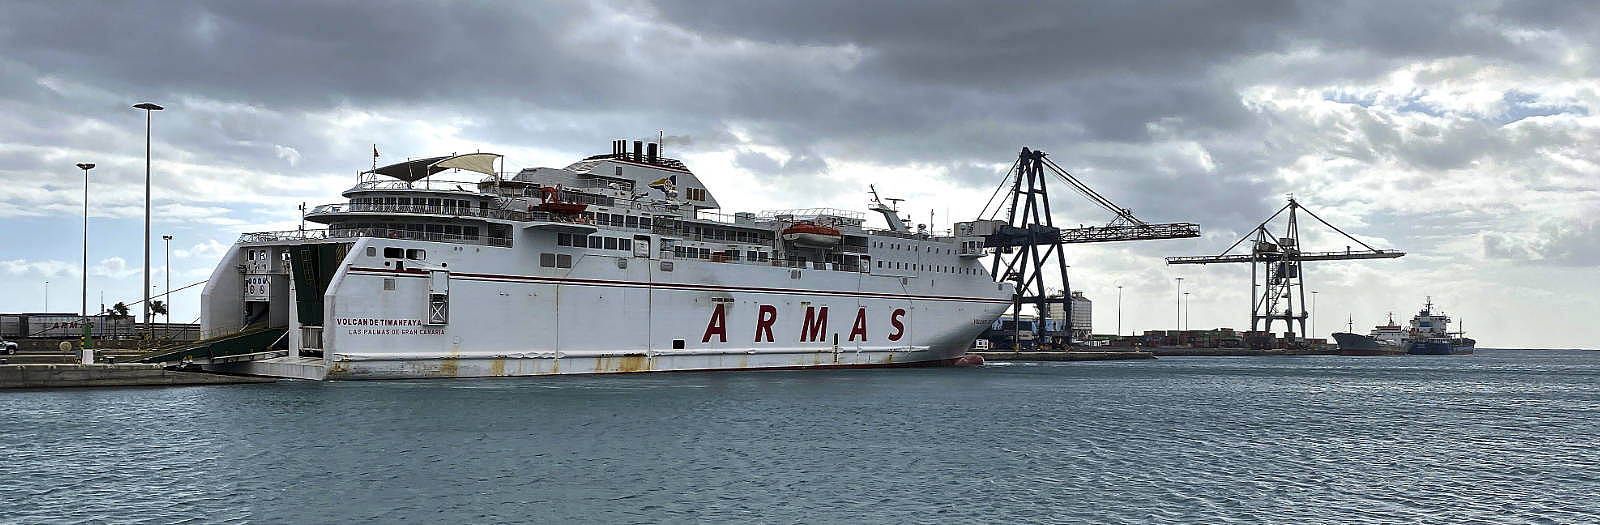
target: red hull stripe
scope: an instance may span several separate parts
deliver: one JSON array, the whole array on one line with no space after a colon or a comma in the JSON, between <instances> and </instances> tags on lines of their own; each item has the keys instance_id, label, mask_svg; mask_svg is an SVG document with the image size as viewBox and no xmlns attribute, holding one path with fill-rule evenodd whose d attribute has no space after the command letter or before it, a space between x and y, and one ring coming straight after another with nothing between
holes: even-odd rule
<instances>
[{"instance_id":1,"label":"red hull stripe","mask_svg":"<svg viewBox=\"0 0 1600 525\"><path fill-rule=\"evenodd\" d=\"M602 286L642 287L710 291L724 291L860 297L892 299L907 299L976 302L1003 304L1010 304L1013 300L981 297L926 295L911 295L850 291L810 290L806 289L749 287L662 282L651 283L647 282L509 275L464 273L451 272L451 277L473 280ZM419 270L396 270L380 268L351 267L349 272L360 274L378 274L426 276L427 272Z\"/></svg>"}]
</instances>

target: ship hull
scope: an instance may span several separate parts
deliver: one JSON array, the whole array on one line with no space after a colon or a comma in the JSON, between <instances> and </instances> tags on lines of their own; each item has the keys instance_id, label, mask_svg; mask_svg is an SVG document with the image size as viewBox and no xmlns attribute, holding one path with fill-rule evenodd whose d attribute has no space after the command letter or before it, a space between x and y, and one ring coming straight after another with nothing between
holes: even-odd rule
<instances>
[{"instance_id":1,"label":"ship hull","mask_svg":"<svg viewBox=\"0 0 1600 525\"><path fill-rule=\"evenodd\" d=\"M1407 350L1395 349L1372 349L1368 350L1352 349L1345 349L1341 348L1338 355L1349 356L1389 356L1408 355Z\"/></svg>"},{"instance_id":2,"label":"ship hull","mask_svg":"<svg viewBox=\"0 0 1600 525\"><path fill-rule=\"evenodd\" d=\"M1353 356L1372 356L1403 355L1407 353L1404 348L1382 342L1372 337L1364 335L1351 333L1332 333L1338 343L1340 355Z\"/></svg>"},{"instance_id":3,"label":"ship hull","mask_svg":"<svg viewBox=\"0 0 1600 525\"><path fill-rule=\"evenodd\" d=\"M1407 353L1414 355L1458 355L1471 354L1475 351L1473 345L1459 345L1448 342L1434 341L1421 341L1417 342L1412 342L1407 349Z\"/></svg>"},{"instance_id":4,"label":"ship hull","mask_svg":"<svg viewBox=\"0 0 1600 525\"><path fill-rule=\"evenodd\" d=\"M206 365L207 369L223 372L319 379L396 379L450 377L491 377L680 371L938 366L953 363L1010 303L1011 287L981 278L945 279L688 259L662 259L651 253L576 256L570 268L546 268L520 248L461 248L441 243L363 238L351 245L323 293L319 327L300 322L301 310L289 307L288 356ZM240 316L236 302L218 299L236 293L226 276L241 248L234 248L219 267L215 287L208 283L203 321L211 331L219 321ZM368 256L394 247L428 250L427 269ZM298 277L273 293L288 298L304 296L294 289ZM437 316L429 297L447 297L446 316Z\"/></svg>"}]
</instances>

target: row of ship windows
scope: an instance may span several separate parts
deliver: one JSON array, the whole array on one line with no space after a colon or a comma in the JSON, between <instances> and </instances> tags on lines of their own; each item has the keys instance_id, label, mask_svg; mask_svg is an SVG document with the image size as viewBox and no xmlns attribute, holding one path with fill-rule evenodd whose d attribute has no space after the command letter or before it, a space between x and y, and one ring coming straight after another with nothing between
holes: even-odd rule
<instances>
[{"instance_id":1,"label":"row of ship windows","mask_svg":"<svg viewBox=\"0 0 1600 525\"><path fill-rule=\"evenodd\" d=\"M632 250L634 239L608 237L597 235L588 236L563 233L557 233L557 245L596 249L619 250L625 251ZM771 260L769 252L753 251L742 252L736 249L730 249L719 252L705 248L678 246L673 246L673 255L680 258L712 259L718 257L713 254L720 254L720 258L731 261L740 261L742 255L746 260L764 262Z\"/></svg>"},{"instance_id":2,"label":"row of ship windows","mask_svg":"<svg viewBox=\"0 0 1600 525\"><path fill-rule=\"evenodd\" d=\"M882 268L902 270L925 271L930 271L944 273L953 273L967 275L975 275L978 269L972 268L958 268L953 266L935 265L927 265L880 260L876 262L878 268Z\"/></svg>"},{"instance_id":3,"label":"row of ship windows","mask_svg":"<svg viewBox=\"0 0 1600 525\"><path fill-rule=\"evenodd\" d=\"M568 254L542 253L540 255L540 266L545 267L568 268L572 268L572 256Z\"/></svg>"},{"instance_id":4,"label":"row of ship windows","mask_svg":"<svg viewBox=\"0 0 1600 525\"><path fill-rule=\"evenodd\" d=\"M467 208L472 207L472 202L467 200L434 198L388 197L359 197L350 199L350 204L391 205L412 205L441 207L439 206ZM487 202L479 202L480 207L487 207Z\"/></svg>"},{"instance_id":5,"label":"row of ship windows","mask_svg":"<svg viewBox=\"0 0 1600 525\"><path fill-rule=\"evenodd\" d=\"M597 235L588 236L562 233L557 233L557 246L585 247L596 249L623 250L631 250L633 239L609 237Z\"/></svg>"},{"instance_id":6,"label":"row of ship windows","mask_svg":"<svg viewBox=\"0 0 1600 525\"><path fill-rule=\"evenodd\" d=\"M694 226L686 228L686 233L691 233L702 238L712 240L721 240L737 242L762 243L770 242L773 237L771 232L754 232L706 226Z\"/></svg>"},{"instance_id":7,"label":"row of ship windows","mask_svg":"<svg viewBox=\"0 0 1600 525\"><path fill-rule=\"evenodd\" d=\"M329 227L334 230L367 229L375 229L399 231L420 232L458 236L469 239L477 239L480 234L480 228L476 226L466 226L447 224L420 224L410 223L406 224L388 223L343 223ZM381 235L381 232L375 235Z\"/></svg>"},{"instance_id":8,"label":"row of ship windows","mask_svg":"<svg viewBox=\"0 0 1600 525\"><path fill-rule=\"evenodd\" d=\"M384 258L397 259L401 258L421 261L426 259L426 251L422 249L404 249L396 247L385 247L383 250ZM371 257L376 257L376 247L368 246L366 249L366 256Z\"/></svg>"},{"instance_id":9,"label":"row of ship windows","mask_svg":"<svg viewBox=\"0 0 1600 525\"><path fill-rule=\"evenodd\" d=\"M615 199L610 197L567 191L563 191L561 196L563 201L572 202L577 202L602 206L615 206Z\"/></svg>"},{"instance_id":10,"label":"row of ship windows","mask_svg":"<svg viewBox=\"0 0 1600 525\"><path fill-rule=\"evenodd\" d=\"M932 247L934 246L923 247L915 245L879 241L875 241L872 247L879 248L883 248L895 250L917 251L921 247L925 253L937 253L941 251L948 255L953 253L952 249Z\"/></svg>"},{"instance_id":11,"label":"row of ship windows","mask_svg":"<svg viewBox=\"0 0 1600 525\"><path fill-rule=\"evenodd\" d=\"M641 217L629 215L604 213L602 212L585 212L584 216L589 219L592 223L603 226L616 226L647 229L651 228L652 219L648 217Z\"/></svg>"},{"instance_id":12,"label":"row of ship windows","mask_svg":"<svg viewBox=\"0 0 1600 525\"><path fill-rule=\"evenodd\" d=\"M773 239L773 234L769 232L755 232L706 226L686 226L686 233L692 234L702 239L754 243L767 243ZM592 223L601 226L609 226L650 229L652 225L651 217L646 217L600 212L587 212L583 215ZM657 225L665 225L670 220L657 220Z\"/></svg>"},{"instance_id":13,"label":"row of ship windows","mask_svg":"<svg viewBox=\"0 0 1600 525\"><path fill-rule=\"evenodd\" d=\"M673 248L674 256L681 258L715 259L719 257L724 260L736 262L741 260L741 251L736 249L728 249L721 252L703 248L676 246ZM744 256L745 260L756 262L766 262L770 260L769 252L753 251L745 251Z\"/></svg>"}]
</instances>

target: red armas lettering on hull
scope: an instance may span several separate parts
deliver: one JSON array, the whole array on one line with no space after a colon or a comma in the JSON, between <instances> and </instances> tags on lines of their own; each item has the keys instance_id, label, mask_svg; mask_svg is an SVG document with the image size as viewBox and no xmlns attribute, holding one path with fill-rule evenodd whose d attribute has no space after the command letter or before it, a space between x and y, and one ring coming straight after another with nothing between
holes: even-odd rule
<instances>
[{"instance_id":1,"label":"red armas lettering on hull","mask_svg":"<svg viewBox=\"0 0 1600 525\"><path fill-rule=\"evenodd\" d=\"M727 342L726 335L726 324L725 303L716 303L714 311L703 336L702 343L709 342L713 334L717 335L721 343Z\"/></svg>"},{"instance_id":2,"label":"red armas lettering on hull","mask_svg":"<svg viewBox=\"0 0 1600 525\"><path fill-rule=\"evenodd\" d=\"M773 342L773 337L771 327L776 322L777 316L777 311L774 305L761 304L758 310L758 317L755 332L755 342L762 342L764 334L766 342Z\"/></svg>"},{"instance_id":3,"label":"red armas lettering on hull","mask_svg":"<svg viewBox=\"0 0 1600 525\"><path fill-rule=\"evenodd\" d=\"M858 335L861 341L868 341L867 333L866 308L859 308L849 336L847 341L855 341Z\"/></svg>"},{"instance_id":4,"label":"red armas lettering on hull","mask_svg":"<svg viewBox=\"0 0 1600 525\"><path fill-rule=\"evenodd\" d=\"M822 306L818 308L807 306L800 336L800 342L822 341L826 338L828 315L828 306Z\"/></svg>"},{"instance_id":5,"label":"red armas lettering on hull","mask_svg":"<svg viewBox=\"0 0 1600 525\"><path fill-rule=\"evenodd\" d=\"M819 342L827 340L830 306L811 307L807 305L799 336L799 342ZM718 302L713 309L701 339L701 343L711 343L714 336L719 343L727 343L727 315L726 304ZM762 304L758 306L754 338L754 342L775 342L772 328L776 324L778 316L777 306ZM867 307L858 307L847 341L869 341ZM897 308L889 315L889 323L893 330L887 336L888 341L899 341L905 336L906 328L903 318L907 315L907 309Z\"/></svg>"},{"instance_id":6,"label":"red armas lettering on hull","mask_svg":"<svg viewBox=\"0 0 1600 525\"><path fill-rule=\"evenodd\" d=\"M894 329L892 333L889 334L888 339L891 341L898 341L904 336L904 327L900 319L906 312L904 309L895 309L890 318L890 322Z\"/></svg>"}]
</instances>

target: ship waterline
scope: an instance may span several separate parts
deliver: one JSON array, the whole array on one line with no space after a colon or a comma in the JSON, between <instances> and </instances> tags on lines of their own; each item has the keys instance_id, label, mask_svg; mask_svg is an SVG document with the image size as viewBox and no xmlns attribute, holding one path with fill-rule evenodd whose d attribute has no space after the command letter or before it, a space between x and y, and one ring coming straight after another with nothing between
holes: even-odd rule
<instances>
[{"instance_id":1,"label":"ship waterline","mask_svg":"<svg viewBox=\"0 0 1600 525\"><path fill-rule=\"evenodd\" d=\"M907 228L893 209L875 202L891 229L869 230L858 212L823 209L721 215L711 195L680 162L614 145L612 154L591 157L564 169L524 169L511 179L473 166L492 159L443 157L375 169L346 194L349 204L319 206L306 218L329 225L325 230L245 234L224 256L202 294L202 328L221 337L168 355L214 371L318 379L385 379L423 377L471 377L702 370L864 367L930 365L951 363L1012 301L1012 285L995 282L981 266L982 237L939 236ZM430 180L438 165L491 174L471 187Z\"/></svg>"}]
</instances>

